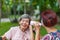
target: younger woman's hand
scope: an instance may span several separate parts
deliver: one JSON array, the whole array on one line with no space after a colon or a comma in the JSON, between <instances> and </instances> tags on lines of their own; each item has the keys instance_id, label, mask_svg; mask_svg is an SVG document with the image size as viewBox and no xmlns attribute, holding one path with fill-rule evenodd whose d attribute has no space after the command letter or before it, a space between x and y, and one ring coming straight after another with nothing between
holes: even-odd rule
<instances>
[{"instance_id":1,"label":"younger woman's hand","mask_svg":"<svg viewBox=\"0 0 60 40\"><path fill-rule=\"evenodd\" d=\"M35 22L34 25L33 25L36 31L41 29L40 28L39 22Z\"/></svg>"},{"instance_id":2,"label":"younger woman's hand","mask_svg":"<svg viewBox=\"0 0 60 40\"><path fill-rule=\"evenodd\" d=\"M35 30L36 34L35 36L35 40L40 40L40 27L39 22L36 22L34 25Z\"/></svg>"}]
</instances>

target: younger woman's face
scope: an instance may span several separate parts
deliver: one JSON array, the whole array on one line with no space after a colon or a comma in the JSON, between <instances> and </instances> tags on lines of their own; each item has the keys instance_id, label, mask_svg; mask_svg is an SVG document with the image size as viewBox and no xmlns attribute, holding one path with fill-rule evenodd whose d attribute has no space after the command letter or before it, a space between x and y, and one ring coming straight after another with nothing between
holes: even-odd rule
<instances>
[{"instance_id":1,"label":"younger woman's face","mask_svg":"<svg viewBox=\"0 0 60 40\"><path fill-rule=\"evenodd\" d=\"M27 18L22 18L20 22L19 21L20 28L24 29L25 31L29 26L29 19Z\"/></svg>"}]
</instances>

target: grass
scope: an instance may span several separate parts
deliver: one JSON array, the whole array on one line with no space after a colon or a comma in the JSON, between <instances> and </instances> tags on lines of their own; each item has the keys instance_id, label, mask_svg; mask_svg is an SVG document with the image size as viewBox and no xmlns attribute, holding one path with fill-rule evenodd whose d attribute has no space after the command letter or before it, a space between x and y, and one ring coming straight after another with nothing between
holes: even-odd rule
<instances>
[{"instance_id":1,"label":"grass","mask_svg":"<svg viewBox=\"0 0 60 40\"><path fill-rule=\"evenodd\" d=\"M2 35L7 31L13 26L16 26L17 24L17 23L5 22L4 22L0 24L0 37Z\"/></svg>"},{"instance_id":2,"label":"grass","mask_svg":"<svg viewBox=\"0 0 60 40\"><path fill-rule=\"evenodd\" d=\"M2 22L0 26L0 37L2 35L11 28L11 27L19 25L16 23L6 22ZM45 28L43 27L41 27L40 32L43 37L45 34L47 34L47 32ZM59 30L60 30L60 25L56 25L55 27Z\"/></svg>"},{"instance_id":3,"label":"grass","mask_svg":"<svg viewBox=\"0 0 60 40\"><path fill-rule=\"evenodd\" d=\"M59 24L55 26L59 31L60 29L60 24Z\"/></svg>"}]
</instances>

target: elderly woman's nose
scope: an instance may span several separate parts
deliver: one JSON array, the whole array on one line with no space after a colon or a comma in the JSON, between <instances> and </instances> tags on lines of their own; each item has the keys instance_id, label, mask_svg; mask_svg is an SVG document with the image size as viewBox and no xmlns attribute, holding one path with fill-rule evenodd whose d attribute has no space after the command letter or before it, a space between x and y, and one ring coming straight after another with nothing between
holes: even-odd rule
<instances>
[{"instance_id":1,"label":"elderly woman's nose","mask_svg":"<svg viewBox=\"0 0 60 40\"><path fill-rule=\"evenodd\" d=\"M25 23L26 23L26 21L22 22Z\"/></svg>"}]
</instances>

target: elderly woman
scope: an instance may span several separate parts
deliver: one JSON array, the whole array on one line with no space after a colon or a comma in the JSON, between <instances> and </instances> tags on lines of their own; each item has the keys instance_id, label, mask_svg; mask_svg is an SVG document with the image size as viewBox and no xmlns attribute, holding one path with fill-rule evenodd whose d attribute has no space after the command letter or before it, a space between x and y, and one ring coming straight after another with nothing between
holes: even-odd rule
<instances>
[{"instance_id":1,"label":"elderly woman","mask_svg":"<svg viewBox=\"0 0 60 40\"><path fill-rule=\"evenodd\" d=\"M34 40L34 37L32 27L30 24L31 19L29 15L27 14L25 14L21 16L18 21L19 25L19 26L9 28L11 29L9 30L2 36L2 40L7 40L5 39L10 40ZM36 34L38 32L39 34L39 28L36 28ZM38 22L36 25L36 22L34 26L37 27L35 26L39 27ZM40 34L35 35L38 36ZM35 39L37 40L37 38Z\"/></svg>"}]
</instances>

